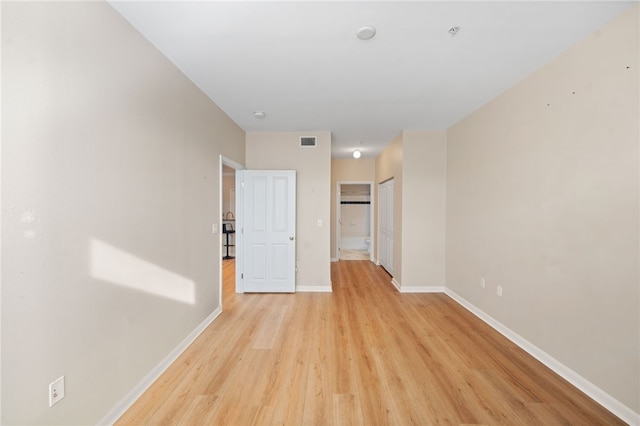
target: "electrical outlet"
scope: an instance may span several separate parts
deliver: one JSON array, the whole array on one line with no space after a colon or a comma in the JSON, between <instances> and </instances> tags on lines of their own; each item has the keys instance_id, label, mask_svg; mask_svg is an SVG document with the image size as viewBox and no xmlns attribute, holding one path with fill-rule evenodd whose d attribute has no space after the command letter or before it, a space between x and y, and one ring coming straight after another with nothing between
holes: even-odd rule
<instances>
[{"instance_id":1,"label":"electrical outlet","mask_svg":"<svg viewBox=\"0 0 640 426\"><path fill-rule=\"evenodd\" d=\"M49 405L50 407L59 402L65 395L65 389L64 376L61 377L49 384Z\"/></svg>"},{"instance_id":2,"label":"electrical outlet","mask_svg":"<svg viewBox=\"0 0 640 426\"><path fill-rule=\"evenodd\" d=\"M501 297L502 297L502 286L498 285L497 288L497 295Z\"/></svg>"},{"instance_id":3,"label":"electrical outlet","mask_svg":"<svg viewBox=\"0 0 640 426\"><path fill-rule=\"evenodd\" d=\"M485 279L483 278L480 279L480 284L481 288L485 288Z\"/></svg>"}]
</instances>

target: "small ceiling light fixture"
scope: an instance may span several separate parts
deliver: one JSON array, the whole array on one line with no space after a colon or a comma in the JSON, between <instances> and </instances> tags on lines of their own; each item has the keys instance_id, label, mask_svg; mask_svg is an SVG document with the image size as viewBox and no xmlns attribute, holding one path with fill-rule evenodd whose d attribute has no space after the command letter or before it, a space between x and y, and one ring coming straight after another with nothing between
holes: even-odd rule
<instances>
[{"instance_id":1,"label":"small ceiling light fixture","mask_svg":"<svg viewBox=\"0 0 640 426\"><path fill-rule=\"evenodd\" d=\"M376 29L372 26L361 26L356 32L357 37L362 40L368 40L374 37L376 33Z\"/></svg>"},{"instance_id":2,"label":"small ceiling light fixture","mask_svg":"<svg viewBox=\"0 0 640 426\"><path fill-rule=\"evenodd\" d=\"M356 149L355 151L354 149L353 156L355 159L359 159L361 157L361 153L360 150Z\"/></svg>"},{"instance_id":3,"label":"small ceiling light fixture","mask_svg":"<svg viewBox=\"0 0 640 426\"><path fill-rule=\"evenodd\" d=\"M454 36L460 31L460 27L458 26L454 26L450 28L449 28L448 32L453 36Z\"/></svg>"},{"instance_id":4,"label":"small ceiling light fixture","mask_svg":"<svg viewBox=\"0 0 640 426\"><path fill-rule=\"evenodd\" d=\"M263 119L264 118L266 114L264 112L260 111L255 111L253 114L255 118L259 119Z\"/></svg>"}]
</instances>

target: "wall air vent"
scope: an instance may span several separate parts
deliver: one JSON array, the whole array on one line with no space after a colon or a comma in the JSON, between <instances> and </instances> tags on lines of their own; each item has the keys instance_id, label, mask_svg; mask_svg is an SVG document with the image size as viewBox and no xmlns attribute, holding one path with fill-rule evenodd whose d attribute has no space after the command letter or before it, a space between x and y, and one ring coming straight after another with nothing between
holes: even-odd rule
<instances>
[{"instance_id":1,"label":"wall air vent","mask_svg":"<svg viewBox=\"0 0 640 426\"><path fill-rule=\"evenodd\" d=\"M316 137L314 136L301 136L300 139L300 147L316 147Z\"/></svg>"}]
</instances>

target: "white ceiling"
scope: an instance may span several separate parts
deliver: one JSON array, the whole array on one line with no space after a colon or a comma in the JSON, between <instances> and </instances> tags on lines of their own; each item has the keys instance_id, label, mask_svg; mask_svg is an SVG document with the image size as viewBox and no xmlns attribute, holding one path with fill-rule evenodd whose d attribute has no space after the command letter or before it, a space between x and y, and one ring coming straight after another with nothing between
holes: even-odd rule
<instances>
[{"instance_id":1,"label":"white ceiling","mask_svg":"<svg viewBox=\"0 0 640 426\"><path fill-rule=\"evenodd\" d=\"M111 1L112 6L119 12L197 85L245 131L303 131L328 130L332 132L332 154L333 158L348 157L355 148L361 148L364 158L375 157L402 129L446 129L629 7L633 2L556 1L552 2L418 1L356 2L208 1L187 2L175 1ZM373 25L377 30L376 37L365 42L355 37L356 30L362 25ZM460 26L459 34L451 36L447 30L453 26ZM254 119L253 111L265 111L265 119Z\"/></svg>"}]
</instances>

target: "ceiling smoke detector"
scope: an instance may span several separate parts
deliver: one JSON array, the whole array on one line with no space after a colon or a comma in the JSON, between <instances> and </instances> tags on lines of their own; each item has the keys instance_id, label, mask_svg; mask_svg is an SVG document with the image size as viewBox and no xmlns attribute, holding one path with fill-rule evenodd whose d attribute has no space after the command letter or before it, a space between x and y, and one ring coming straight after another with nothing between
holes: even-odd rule
<instances>
[{"instance_id":1,"label":"ceiling smoke detector","mask_svg":"<svg viewBox=\"0 0 640 426\"><path fill-rule=\"evenodd\" d=\"M255 118L259 119L263 119L264 118L266 114L264 112L260 111L255 111L253 114Z\"/></svg>"},{"instance_id":2,"label":"ceiling smoke detector","mask_svg":"<svg viewBox=\"0 0 640 426\"><path fill-rule=\"evenodd\" d=\"M452 36L457 34L459 32L460 28L459 26L452 26L448 31Z\"/></svg>"},{"instance_id":3,"label":"ceiling smoke detector","mask_svg":"<svg viewBox=\"0 0 640 426\"><path fill-rule=\"evenodd\" d=\"M374 37L376 33L376 29L372 26L364 26L359 28L356 32L357 37L362 40L368 40Z\"/></svg>"}]
</instances>

